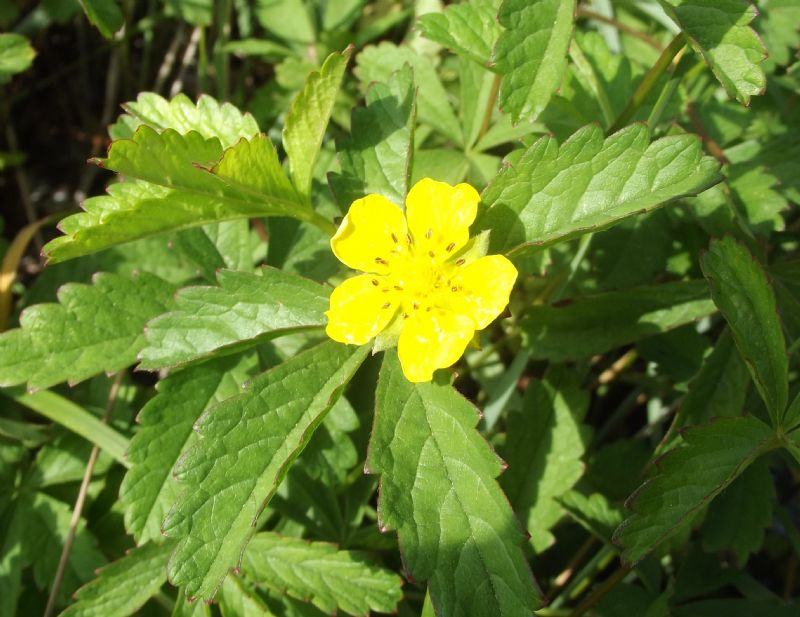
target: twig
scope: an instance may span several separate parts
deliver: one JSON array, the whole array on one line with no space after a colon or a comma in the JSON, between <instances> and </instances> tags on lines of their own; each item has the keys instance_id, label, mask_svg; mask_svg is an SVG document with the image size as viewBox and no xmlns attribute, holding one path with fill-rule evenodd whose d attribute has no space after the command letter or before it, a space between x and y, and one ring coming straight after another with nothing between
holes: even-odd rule
<instances>
[{"instance_id":1,"label":"twig","mask_svg":"<svg viewBox=\"0 0 800 617\"><path fill-rule=\"evenodd\" d=\"M68 532L61 554L44 614L44 617L52 617L52 616L63 579L71 550L75 537L96 461L100 451L98 447L94 446L90 454L73 510ZM102 420L107 423L113 410L124 373L124 371L119 371L109 391L104 415Z\"/></svg>"},{"instance_id":2,"label":"twig","mask_svg":"<svg viewBox=\"0 0 800 617\"><path fill-rule=\"evenodd\" d=\"M695 130L701 139L708 152L723 165L730 163L719 144L707 133L699 116L691 100L686 107L688 115Z\"/></svg>"},{"instance_id":3,"label":"twig","mask_svg":"<svg viewBox=\"0 0 800 617\"><path fill-rule=\"evenodd\" d=\"M170 97L174 97L183 90L183 81L193 58L196 54L203 28L197 26L192 32L188 43L184 51L181 61L181 67L177 76L170 89Z\"/></svg>"},{"instance_id":4,"label":"twig","mask_svg":"<svg viewBox=\"0 0 800 617\"><path fill-rule=\"evenodd\" d=\"M578 7L576 16L601 22L612 26L617 29L641 40L652 47L661 52L663 48L656 39L625 24L614 19L588 9L582 7Z\"/></svg>"}]
</instances>

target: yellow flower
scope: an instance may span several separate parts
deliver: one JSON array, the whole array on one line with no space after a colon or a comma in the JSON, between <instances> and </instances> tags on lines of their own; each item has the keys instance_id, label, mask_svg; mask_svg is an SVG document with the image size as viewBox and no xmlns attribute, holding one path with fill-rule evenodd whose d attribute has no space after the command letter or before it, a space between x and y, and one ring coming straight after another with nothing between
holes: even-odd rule
<instances>
[{"instance_id":1,"label":"yellow flower","mask_svg":"<svg viewBox=\"0 0 800 617\"><path fill-rule=\"evenodd\" d=\"M475 219L480 196L469 184L451 185L425 178L414 185L407 195L405 216L400 208L381 195L371 194L354 202L331 241L332 250L339 260L351 268L366 273L347 279L332 291L326 331L329 337L339 342L362 345L385 330L399 331L398 352L404 375L412 382L430 381L436 369L450 366L458 360L476 331L487 327L506 307L518 272L505 256L491 255L477 258L462 250L469 241L469 227Z\"/></svg>"}]
</instances>

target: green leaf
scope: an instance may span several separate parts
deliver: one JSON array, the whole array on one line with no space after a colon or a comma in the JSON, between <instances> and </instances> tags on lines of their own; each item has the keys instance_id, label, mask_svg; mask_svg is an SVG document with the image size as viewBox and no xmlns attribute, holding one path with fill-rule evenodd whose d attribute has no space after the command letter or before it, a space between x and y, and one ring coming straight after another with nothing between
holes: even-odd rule
<instances>
[{"instance_id":1,"label":"green leaf","mask_svg":"<svg viewBox=\"0 0 800 617\"><path fill-rule=\"evenodd\" d=\"M230 352L254 345L268 337L299 329L324 325L330 289L313 281L269 267L265 267L257 274L224 270L217 273L218 286L189 287L180 290L175 297L175 311L162 315L148 323L145 335L147 344L139 355L142 370L177 366L191 361L208 357L219 351Z\"/></svg>"},{"instance_id":2,"label":"green leaf","mask_svg":"<svg viewBox=\"0 0 800 617\"><path fill-rule=\"evenodd\" d=\"M750 554L759 551L764 540L765 529L772 522L775 497L774 483L767 462L761 459L749 467L720 494L711 504L705 519L702 532L704 549L709 552L732 551L736 556L736 562L741 568L745 565Z\"/></svg>"},{"instance_id":3,"label":"green leaf","mask_svg":"<svg viewBox=\"0 0 800 617\"><path fill-rule=\"evenodd\" d=\"M576 0L503 0L498 17L500 24L506 29L499 37L494 51L496 70L503 76L499 96L500 107L510 113L515 123L524 118L535 119L547 105L552 95L561 84L567 65L567 53L573 29L573 20L576 7Z\"/></svg>"},{"instance_id":4,"label":"green leaf","mask_svg":"<svg viewBox=\"0 0 800 617\"><path fill-rule=\"evenodd\" d=\"M144 345L144 325L151 318L172 308L172 286L155 276L143 272L131 277L103 273L95 275L93 285L66 284L58 292L59 304L39 304L25 309L20 318L21 327L0 334L0 385L7 386L26 383L30 389L46 388L64 381L74 384L101 372L113 373L134 363L138 352Z\"/></svg>"},{"instance_id":5,"label":"green leaf","mask_svg":"<svg viewBox=\"0 0 800 617\"><path fill-rule=\"evenodd\" d=\"M411 384L403 375L395 352L386 352L376 395L376 414L366 467L372 473L382 474L378 510L381 529L396 529L405 567L416 581L429 580L431 597L439 617L472 616L529 616L539 603L538 592L521 548L523 535L506 499L495 479L502 469L502 463L476 430L479 412L449 386L430 383Z\"/></svg>"},{"instance_id":6,"label":"green leaf","mask_svg":"<svg viewBox=\"0 0 800 617\"><path fill-rule=\"evenodd\" d=\"M395 611L402 596L402 579L391 571L372 565L358 553L340 550L335 545L322 542L309 542L298 538L286 537L266 531L255 536L246 549L242 569L245 576L276 591L304 601L308 601L326 613L334 614L340 611L356 616L367 615L372 611L391 613Z\"/></svg>"},{"instance_id":7,"label":"green leaf","mask_svg":"<svg viewBox=\"0 0 800 617\"><path fill-rule=\"evenodd\" d=\"M766 405L773 423L780 423L788 398L788 356L777 310L775 296L766 272L745 247L729 236L721 240L713 240L708 251L701 258L701 265L710 287L713 300L729 324L735 343L749 370L759 392Z\"/></svg>"},{"instance_id":8,"label":"green leaf","mask_svg":"<svg viewBox=\"0 0 800 617\"><path fill-rule=\"evenodd\" d=\"M163 531L167 536L182 537L168 565L170 582L186 587L187 596L212 597L229 570L238 565L243 550L252 536L261 513L289 468L368 352L368 346L354 348L328 341L297 355L251 381L241 395L228 399L205 413L195 424L201 439L181 459L176 468L176 476L186 489L164 523Z\"/></svg>"},{"instance_id":9,"label":"green leaf","mask_svg":"<svg viewBox=\"0 0 800 617\"><path fill-rule=\"evenodd\" d=\"M124 24L124 17L120 8L114 0L78 0L91 24L95 26L105 38L110 39Z\"/></svg>"},{"instance_id":10,"label":"green leaf","mask_svg":"<svg viewBox=\"0 0 800 617\"><path fill-rule=\"evenodd\" d=\"M32 63L36 53L27 38L21 35L14 33L0 33L0 84L7 83L11 78L15 74L25 71Z\"/></svg>"},{"instance_id":11,"label":"green leaf","mask_svg":"<svg viewBox=\"0 0 800 617\"><path fill-rule=\"evenodd\" d=\"M185 94L179 94L168 100L155 93L143 92L138 95L136 101L123 104L126 113L108 130L114 140L132 138L136 129L143 124L159 131L171 129L183 134L193 131L200 133L206 139L217 138L225 149L232 146L242 139L248 139L259 133L259 128L253 116L248 113L243 113L230 103L220 103L208 95L201 95L195 104Z\"/></svg>"},{"instance_id":12,"label":"green leaf","mask_svg":"<svg viewBox=\"0 0 800 617\"><path fill-rule=\"evenodd\" d=\"M213 0L166 0L167 6L176 15L180 18L195 26L207 26L212 23L213 11Z\"/></svg>"},{"instance_id":13,"label":"green leaf","mask_svg":"<svg viewBox=\"0 0 800 617\"><path fill-rule=\"evenodd\" d=\"M573 489L559 498L559 502L568 514L576 520L579 524L596 537L605 543L610 544L614 530L619 526L623 519L622 509L611 505L608 499L600 493L593 493L587 497Z\"/></svg>"},{"instance_id":14,"label":"green leaf","mask_svg":"<svg viewBox=\"0 0 800 617\"><path fill-rule=\"evenodd\" d=\"M720 337L711 353L706 358L699 372L689 383L689 388L680 408L675 422L678 427L688 425L704 423L716 417L737 416L742 413L749 384L747 368L736 348L730 333L726 330Z\"/></svg>"},{"instance_id":15,"label":"green leaf","mask_svg":"<svg viewBox=\"0 0 800 617\"><path fill-rule=\"evenodd\" d=\"M578 131L560 147L554 138L545 136L535 142L519 159L501 170L482 195L483 202L489 207L478 220L478 229L492 229L492 252L517 250L525 245L544 246L589 232L606 228L627 217L651 210L679 197L697 194L720 181L719 162L703 154L700 141L693 135L673 135L650 143L647 126L636 123L604 139L601 128L593 124Z\"/></svg>"},{"instance_id":16,"label":"green leaf","mask_svg":"<svg viewBox=\"0 0 800 617\"><path fill-rule=\"evenodd\" d=\"M256 591L237 576L228 576L223 583L219 600L220 611L223 617L271 617L273 614Z\"/></svg>"},{"instance_id":17,"label":"green leaf","mask_svg":"<svg viewBox=\"0 0 800 617\"><path fill-rule=\"evenodd\" d=\"M347 64L352 53L352 48L348 48L342 53L333 53L326 60L319 71L314 71L307 77L304 89L296 96L286 117L283 133L283 144L288 157L291 176L298 191L304 195L309 195L314 167Z\"/></svg>"},{"instance_id":18,"label":"green leaf","mask_svg":"<svg viewBox=\"0 0 800 617\"><path fill-rule=\"evenodd\" d=\"M256 135L249 141L243 139L224 152L218 138L205 139L195 131L182 135L171 129L158 132L144 124L139 127L131 140L120 140L113 143L103 165L125 176L127 181L108 187L108 196L94 197L84 203L85 212L61 220L60 228L66 235L49 242L44 250L49 260L53 263L147 236L219 221L261 216L289 215L308 221L316 216L296 192L282 169L273 145L265 135Z\"/></svg>"},{"instance_id":19,"label":"green leaf","mask_svg":"<svg viewBox=\"0 0 800 617\"><path fill-rule=\"evenodd\" d=\"M414 51L411 47L405 46L399 47L389 42L383 42L378 45L365 48L358 56L355 72L364 85L376 82L391 84L393 79L391 74L402 69L408 63L413 69L414 80L417 88L417 108L419 120L429 125L457 144L461 144L463 140L460 124L449 102L449 96L442 83L430 58Z\"/></svg>"},{"instance_id":20,"label":"green leaf","mask_svg":"<svg viewBox=\"0 0 800 617\"><path fill-rule=\"evenodd\" d=\"M532 357L559 361L603 353L613 349L694 321L712 314L715 308L702 281L685 281L638 287L622 291L608 292L575 300L564 306L533 305L529 308L520 323L523 332L524 342Z\"/></svg>"},{"instance_id":21,"label":"green leaf","mask_svg":"<svg viewBox=\"0 0 800 617\"><path fill-rule=\"evenodd\" d=\"M658 0L662 6L688 36L693 47L704 59L729 94L744 105L749 105L751 95L762 94L766 86L766 79L761 63L767 56L766 49L756 33L748 24L758 15L757 9L747 0Z\"/></svg>"},{"instance_id":22,"label":"green leaf","mask_svg":"<svg viewBox=\"0 0 800 617\"><path fill-rule=\"evenodd\" d=\"M123 465L127 465L125 454L129 444L128 440L114 429L87 411L70 400L48 390L27 394L20 393L13 397L16 402L31 409L66 428L76 434L81 436L107 453Z\"/></svg>"},{"instance_id":23,"label":"green leaf","mask_svg":"<svg viewBox=\"0 0 800 617\"><path fill-rule=\"evenodd\" d=\"M253 11L260 24L266 29L280 38L291 42L305 45L313 43L316 38L314 23L311 16L310 9L302 0L256 0Z\"/></svg>"},{"instance_id":24,"label":"green leaf","mask_svg":"<svg viewBox=\"0 0 800 617\"><path fill-rule=\"evenodd\" d=\"M373 84L366 94L366 107L354 109L352 113L351 135L337 143L342 174L329 173L329 182L340 206L346 208L356 199L370 193L380 194L399 204L403 204L409 187L416 107L414 76L410 67L406 66L396 73L388 76L386 83L378 82Z\"/></svg>"},{"instance_id":25,"label":"green leaf","mask_svg":"<svg viewBox=\"0 0 800 617\"><path fill-rule=\"evenodd\" d=\"M671 451L659 462L657 475L640 487L631 497L628 506L633 512L616 531L614 539L623 549L623 559L634 564L674 532L695 513L723 490L763 453L777 446L777 439L772 429L751 415L733 418L723 418L706 425L688 428L683 432L684 444Z\"/></svg>"},{"instance_id":26,"label":"green leaf","mask_svg":"<svg viewBox=\"0 0 800 617\"><path fill-rule=\"evenodd\" d=\"M496 0L473 0L459 4L451 4L441 13L433 12L422 15L418 21L418 25L423 36L437 42L453 51L485 66L489 64L493 47L502 30L496 19Z\"/></svg>"},{"instance_id":27,"label":"green leaf","mask_svg":"<svg viewBox=\"0 0 800 617\"><path fill-rule=\"evenodd\" d=\"M75 594L76 602L61 613L59 617L124 617L133 614L147 602L161 587L166 581L166 564L170 551L173 547L171 543L158 544L150 543L132 550L123 557L100 570L97 578L81 588Z\"/></svg>"},{"instance_id":28,"label":"green leaf","mask_svg":"<svg viewBox=\"0 0 800 617\"><path fill-rule=\"evenodd\" d=\"M587 392L581 389L578 376L566 368L555 366L548 371L543 381L533 381L527 390L521 410L512 412L508 418L506 446L501 452L508 465L506 473L500 478L500 484L519 517L527 527L534 550L540 554L554 542L554 537L549 531L560 519L563 511L556 499L573 487L583 474L584 468L582 458L589 435L589 429L581 423L588 409L589 397Z\"/></svg>"},{"instance_id":29,"label":"green leaf","mask_svg":"<svg viewBox=\"0 0 800 617\"><path fill-rule=\"evenodd\" d=\"M140 428L131 441L127 456L131 466L120 487L120 499L125 507L125 527L139 543L161 540L161 524L183 489L171 474L179 457L195 441L196 435L193 431L193 423L209 406L240 393L242 384L255 368L254 362L247 358L224 358L172 373L157 384L158 392L142 409L137 419Z\"/></svg>"}]
</instances>

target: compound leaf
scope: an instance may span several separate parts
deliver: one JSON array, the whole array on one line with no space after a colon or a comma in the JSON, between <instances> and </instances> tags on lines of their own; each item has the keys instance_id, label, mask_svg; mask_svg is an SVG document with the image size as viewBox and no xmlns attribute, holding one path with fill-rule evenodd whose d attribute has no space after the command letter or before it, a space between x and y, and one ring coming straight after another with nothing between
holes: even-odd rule
<instances>
[{"instance_id":1,"label":"compound leaf","mask_svg":"<svg viewBox=\"0 0 800 617\"><path fill-rule=\"evenodd\" d=\"M638 562L651 550L675 531L696 512L723 490L763 453L777 446L777 439L771 428L751 415L733 418L722 418L705 425L690 427L683 432L684 444L667 453L659 463L657 475L645 483L630 497L628 506L633 512L615 532L614 541L622 547L624 560L633 563Z\"/></svg>"},{"instance_id":2,"label":"compound leaf","mask_svg":"<svg viewBox=\"0 0 800 617\"><path fill-rule=\"evenodd\" d=\"M132 550L120 559L99 570L98 577L79 589L75 594L76 602L61 613L60 617L123 617L133 614L140 608L156 593L166 581L166 564L170 551L173 547L171 543L158 544L150 543Z\"/></svg>"},{"instance_id":3,"label":"compound leaf","mask_svg":"<svg viewBox=\"0 0 800 617\"><path fill-rule=\"evenodd\" d=\"M148 369L170 367L208 356L219 350L231 351L254 345L265 336L297 329L324 325L330 289L313 281L269 267L264 267L259 274L222 270L217 273L218 286L201 286L184 288L176 294L174 312L162 315L148 323L145 335L148 345L140 352L141 368Z\"/></svg>"},{"instance_id":4,"label":"compound leaf","mask_svg":"<svg viewBox=\"0 0 800 617\"><path fill-rule=\"evenodd\" d=\"M414 75L410 66L406 66L388 78L386 83L376 82L369 89L366 96L366 107L353 109L351 124L351 136L340 141L338 145L341 174L329 173L329 183L341 207L348 208L352 201L370 193L378 193L399 204L404 203L410 177L416 107L415 102Z\"/></svg>"},{"instance_id":5,"label":"compound leaf","mask_svg":"<svg viewBox=\"0 0 800 617\"><path fill-rule=\"evenodd\" d=\"M255 364L248 359L224 358L211 361L170 374L156 385L158 392L142 409L137 418L140 428L131 440L128 450L128 459L132 465L120 486L120 499L125 506L125 523L127 529L139 543L161 540L161 523L181 492L181 488L171 473L179 457L194 441L196 435L192 429L196 419L210 406L239 393L242 384L250 374Z\"/></svg>"},{"instance_id":6,"label":"compound leaf","mask_svg":"<svg viewBox=\"0 0 800 617\"><path fill-rule=\"evenodd\" d=\"M30 389L46 388L64 381L75 383L102 372L115 372L134 363L138 352L144 344L144 326L148 320L171 309L174 287L154 275L143 272L130 277L106 273L96 274L92 285L70 283L61 287L58 293L59 304L38 304L24 310L19 321L22 327L0 334L0 385L7 386L26 383Z\"/></svg>"},{"instance_id":7,"label":"compound leaf","mask_svg":"<svg viewBox=\"0 0 800 617\"><path fill-rule=\"evenodd\" d=\"M243 551L254 532L261 512L272 496L294 460L304 448L312 434L369 351L368 346L355 348L328 341L295 356L249 382L243 394L226 400L204 413L196 423L196 429L200 435L198 442L181 457L175 469L176 477L186 488L164 523L163 530L166 535L182 538L170 560L168 570L170 581L185 588L187 596L212 597L229 570L238 565Z\"/></svg>"},{"instance_id":8,"label":"compound leaf","mask_svg":"<svg viewBox=\"0 0 800 617\"><path fill-rule=\"evenodd\" d=\"M393 613L402 596L402 579L394 573L371 564L358 553L340 550L333 544L321 542L310 542L297 538L281 536L275 533L265 532L255 536L246 549L242 569L245 576L274 590L311 603L326 613L332 614L341 611L355 616L368 615L371 610L383 613Z\"/></svg>"},{"instance_id":9,"label":"compound leaf","mask_svg":"<svg viewBox=\"0 0 800 617\"><path fill-rule=\"evenodd\" d=\"M520 323L526 345L532 357L559 361L603 353L615 348L680 326L712 314L715 308L702 281L685 281L638 287L622 291L608 292L575 300L564 306L531 306Z\"/></svg>"},{"instance_id":10,"label":"compound leaf","mask_svg":"<svg viewBox=\"0 0 800 617\"><path fill-rule=\"evenodd\" d=\"M788 357L773 290L763 268L745 247L729 236L712 242L708 251L701 257L701 266L710 286L713 300L729 324L735 343L746 364L774 423L779 422L788 402Z\"/></svg>"},{"instance_id":11,"label":"compound leaf","mask_svg":"<svg viewBox=\"0 0 800 617\"><path fill-rule=\"evenodd\" d=\"M573 21L576 5L575 0L504 0L497 18L505 29L497 41L494 54L497 71L503 76L499 96L500 107L510 113L514 122L524 118L535 119L547 105L552 95L561 84L567 65L567 54L573 28Z\"/></svg>"},{"instance_id":12,"label":"compound leaf","mask_svg":"<svg viewBox=\"0 0 800 617\"><path fill-rule=\"evenodd\" d=\"M347 64L352 53L352 48L348 48L344 53L332 53L325 61L319 71L314 71L307 77L304 89L295 98L287 115L283 132L283 144L288 157L291 176L295 186L302 195L309 195L314 164L320 149L334 104Z\"/></svg>"},{"instance_id":13,"label":"compound leaf","mask_svg":"<svg viewBox=\"0 0 800 617\"><path fill-rule=\"evenodd\" d=\"M749 105L751 95L763 94L766 84L766 78L761 63L767 56L766 50L760 38L749 24L758 14L757 9L747 0L658 0L662 6L688 36L693 47L702 55L714 74L730 95L743 104Z\"/></svg>"},{"instance_id":14,"label":"compound leaf","mask_svg":"<svg viewBox=\"0 0 800 617\"><path fill-rule=\"evenodd\" d=\"M651 143L647 127L638 123L605 138L600 127L593 125L580 129L560 147L554 138L546 136L538 140L514 162L502 169L482 194L482 201L489 207L478 220L479 229L492 229L491 247L494 252L518 250L525 245L549 245L581 234L606 228L627 217L648 211L683 196L696 194L720 181L719 162L703 154L700 141L693 135L679 135L664 137Z\"/></svg>"},{"instance_id":15,"label":"compound leaf","mask_svg":"<svg viewBox=\"0 0 800 617\"><path fill-rule=\"evenodd\" d=\"M314 213L296 192L282 169L273 145L265 135L259 134L249 140L243 139L225 151L216 137L207 138L192 130L184 136L171 128L161 132L142 124L130 140L124 139L113 143L102 165L125 176L127 181L108 187L108 195L91 198L84 203L85 212L70 216L61 221L60 228L66 235L55 239L46 245L44 251L50 262L57 262L151 235L225 220L261 216L286 215L308 220Z\"/></svg>"},{"instance_id":16,"label":"compound leaf","mask_svg":"<svg viewBox=\"0 0 800 617\"><path fill-rule=\"evenodd\" d=\"M475 429L478 412L450 386L428 383L412 384L403 376L396 353L386 352L376 395L376 414L367 460L367 469L382 476L378 511L381 528L396 528L406 568L416 581L427 580L436 612L440 617L529 616L539 603L537 590L521 548L524 537L505 496L495 480L503 464Z\"/></svg>"}]
</instances>

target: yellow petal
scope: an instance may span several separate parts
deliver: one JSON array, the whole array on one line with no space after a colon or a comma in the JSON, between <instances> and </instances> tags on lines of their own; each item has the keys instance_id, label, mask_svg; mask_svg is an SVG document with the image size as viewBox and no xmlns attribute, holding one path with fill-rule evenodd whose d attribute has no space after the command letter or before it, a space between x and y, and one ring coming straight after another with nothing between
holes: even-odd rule
<instances>
[{"instance_id":1,"label":"yellow petal","mask_svg":"<svg viewBox=\"0 0 800 617\"><path fill-rule=\"evenodd\" d=\"M383 277L372 275L359 275L346 280L334 289L330 298L330 308L326 313L328 320L326 331L327 335L334 340L345 343L361 345L373 338L384 329L396 312L398 307L394 292L383 292L388 289Z\"/></svg>"},{"instance_id":2,"label":"yellow petal","mask_svg":"<svg viewBox=\"0 0 800 617\"><path fill-rule=\"evenodd\" d=\"M397 258L399 254L407 251L407 227L402 210L383 196L372 194L353 202L348 213L331 241L332 250L338 259L351 268L365 272L386 273L390 270L391 261Z\"/></svg>"},{"instance_id":3,"label":"yellow petal","mask_svg":"<svg viewBox=\"0 0 800 617\"><path fill-rule=\"evenodd\" d=\"M474 332L474 324L469 317L442 310L435 310L428 312L417 312L405 321L398 343L398 353L404 375L410 382L421 382L430 381L436 369L451 366L461 357Z\"/></svg>"},{"instance_id":4,"label":"yellow petal","mask_svg":"<svg viewBox=\"0 0 800 617\"><path fill-rule=\"evenodd\" d=\"M410 190L406 199L406 217L417 248L417 252L432 253L433 258L438 261L443 261L466 244L469 238L469 227L475 219L480 196L470 184L462 183L453 187L446 183L425 178L416 183Z\"/></svg>"},{"instance_id":5,"label":"yellow petal","mask_svg":"<svg viewBox=\"0 0 800 617\"><path fill-rule=\"evenodd\" d=\"M450 309L473 319L477 330L485 328L505 309L509 301L509 296L518 275L516 268L508 259L501 255L485 256L462 268L451 279L451 283L458 291L452 293Z\"/></svg>"}]
</instances>

